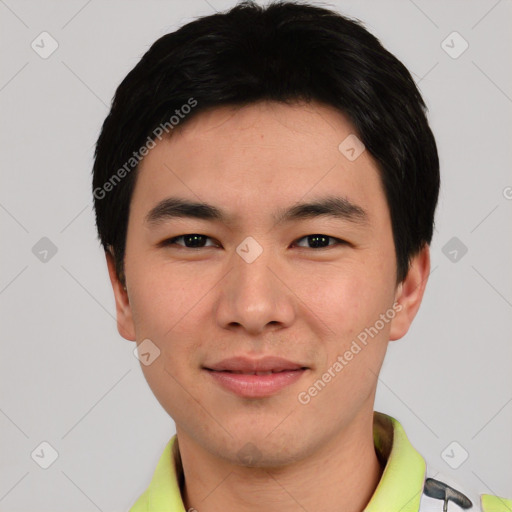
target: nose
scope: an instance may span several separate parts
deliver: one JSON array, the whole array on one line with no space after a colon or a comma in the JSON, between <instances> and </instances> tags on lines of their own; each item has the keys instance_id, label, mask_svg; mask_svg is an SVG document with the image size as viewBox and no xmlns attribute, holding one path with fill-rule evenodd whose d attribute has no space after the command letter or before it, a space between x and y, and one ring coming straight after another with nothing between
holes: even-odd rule
<instances>
[{"instance_id":1,"label":"nose","mask_svg":"<svg viewBox=\"0 0 512 512\"><path fill-rule=\"evenodd\" d=\"M296 313L296 298L291 289L286 284L286 279L270 250L263 250L260 256L250 263L240 257L238 253L234 253L231 262L231 269L224 278L215 310L217 323L222 328L232 330L245 330L248 334L257 335L269 331L281 329L289 326L293 323Z\"/></svg>"}]
</instances>

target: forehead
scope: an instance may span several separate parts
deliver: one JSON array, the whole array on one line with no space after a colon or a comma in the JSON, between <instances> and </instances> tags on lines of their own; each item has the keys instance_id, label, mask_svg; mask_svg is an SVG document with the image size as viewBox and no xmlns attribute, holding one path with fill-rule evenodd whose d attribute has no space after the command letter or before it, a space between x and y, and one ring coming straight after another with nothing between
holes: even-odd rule
<instances>
[{"instance_id":1,"label":"forehead","mask_svg":"<svg viewBox=\"0 0 512 512\"><path fill-rule=\"evenodd\" d=\"M326 160L333 156L338 157L340 138L354 132L354 128L346 116L333 108L316 102L286 104L269 101L262 101L244 106L225 106L210 108L186 121L173 136L175 144L189 145L201 141L204 151L213 150L219 157L224 156L230 159L241 153L250 153L251 149L258 148L256 152L263 151L262 158L280 150L280 161L284 164L303 164L312 160L318 161L320 151L327 149ZM317 151L312 151L316 145ZM188 155L193 159L195 155Z\"/></svg>"},{"instance_id":2,"label":"forehead","mask_svg":"<svg viewBox=\"0 0 512 512\"><path fill-rule=\"evenodd\" d=\"M277 206L281 207L316 197L335 194L362 205L369 211L387 208L376 163L366 150L357 158L351 161L340 149L347 137L355 137L355 130L349 120L334 108L317 103L287 105L273 102L262 102L241 107L225 106L199 112L151 150L139 166L136 186L131 205L141 215L167 196L180 196L212 204L222 204L224 210L250 214L253 219L275 211Z\"/></svg>"}]
</instances>

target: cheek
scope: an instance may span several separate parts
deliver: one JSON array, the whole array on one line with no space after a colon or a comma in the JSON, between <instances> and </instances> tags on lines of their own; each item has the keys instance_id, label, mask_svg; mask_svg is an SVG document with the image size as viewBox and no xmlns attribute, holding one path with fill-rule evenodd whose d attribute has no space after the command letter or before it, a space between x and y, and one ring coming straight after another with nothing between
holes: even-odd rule
<instances>
[{"instance_id":1,"label":"cheek","mask_svg":"<svg viewBox=\"0 0 512 512\"><path fill-rule=\"evenodd\" d=\"M147 274L134 294L132 312L138 341L148 338L154 343L158 351L158 356L150 365L145 365L141 361L141 368L148 384L158 401L171 417L187 421L193 418L192 410L197 414L189 395L183 390L190 390L193 395L195 372L191 371L195 365L193 357L198 349L198 325L194 320L193 307L200 299L196 292L188 290L188 294L185 294L185 289L178 280L151 279Z\"/></svg>"},{"instance_id":2,"label":"cheek","mask_svg":"<svg viewBox=\"0 0 512 512\"><path fill-rule=\"evenodd\" d=\"M392 316L388 314L382 322L381 315L387 313L392 305L393 293L392 279L379 262L375 261L372 266L368 261L363 265L346 266L342 269L334 269L330 278L322 280L322 287L312 287L308 297L310 307L329 329L326 333L324 347L326 354L324 371L331 367L338 357L347 354L347 363L336 382L345 389L350 388L354 392L365 387L360 380L373 380L371 372L378 373L387 347Z\"/></svg>"},{"instance_id":3,"label":"cheek","mask_svg":"<svg viewBox=\"0 0 512 512\"><path fill-rule=\"evenodd\" d=\"M340 336L344 339L356 333L379 313L378 309L382 304L382 292L377 281L368 268L362 268L354 263L354 265L332 266L327 274L322 275L317 272L314 277L304 278L301 286L305 304L316 314L331 331L332 335Z\"/></svg>"},{"instance_id":4,"label":"cheek","mask_svg":"<svg viewBox=\"0 0 512 512\"><path fill-rule=\"evenodd\" d=\"M201 287L196 283L189 282L183 277L183 273L178 270L171 272L162 265L158 266L148 262L143 269L139 269L131 274L131 280L133 295L130 299L132 315L134 320L138 340L139 336L165 340L180 324L186 316L191 307L199 301L201 296Z\"/></svg>"},{"instance_id":5,"label":"cheek","mask_svg":"<svg viewBox=\"0 0 512 512\"><path fill-rule=\"evenodd\" d=\"M130 300L137 341L148 338L160 349L160 355L154 364L142 368L148 381L168 380L170 376L165 374L166 370L182 381L185 377L187 369L195 364L194 357L203 338L201 331L202 320L207 311L211 311L205 294L214 286L215 280L209 283L202 279L198 284L198 276L178 269L169 269L164 266L148 265L145 270L132 274L133 296Z\"/></svg>"}]
</instances>

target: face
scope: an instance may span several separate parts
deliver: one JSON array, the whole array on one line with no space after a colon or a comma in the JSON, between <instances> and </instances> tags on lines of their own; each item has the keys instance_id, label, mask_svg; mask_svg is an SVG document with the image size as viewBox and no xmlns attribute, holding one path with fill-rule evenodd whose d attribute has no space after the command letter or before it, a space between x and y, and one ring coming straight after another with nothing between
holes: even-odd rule
<instances>
[{"instance_id":1,"label":"face","mask_svg":"<svg viewBox=\"0 0 512 512\"><path fill-rule=\"evenodd\" d=\"M408 280L396 287L396 259L389 211L375 162L366 150L357 157L341 143L355 131L349 121L335 109L315 103L290 105L264 102L241 108L223 107L201 113L151 150L140 165L130 209L125 258L126 294L116 279L111 258L108 265L116 296L119 332L127 339L143 342L152 364L140 364L146 378L157 399L175 422L178 430L210 453L239 464L247 447L256 446L260 464L278 465L307 456L345 430L362 411L372 411L377 378L389 341L405 334L419 304L428 272L428 249L414 261ZM176 207L169 199L210 205L216 209ZM300 208L303 203L322 203L322 208Z\"/></svg>"}]
</instances>

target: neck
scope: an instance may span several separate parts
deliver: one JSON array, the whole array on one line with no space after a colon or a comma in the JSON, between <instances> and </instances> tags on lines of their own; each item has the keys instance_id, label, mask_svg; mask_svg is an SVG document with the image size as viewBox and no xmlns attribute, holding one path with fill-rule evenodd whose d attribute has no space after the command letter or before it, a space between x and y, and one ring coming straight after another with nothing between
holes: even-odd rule
<instances>
[{"instance_id":1,"label":"neck","mask_svg":"<svg viewBox=\"0 0 512 512\"><path fill-rule=\"evenodd\" d=\"M186 510L195 509L201 512L223 512L227 510L237 510L241 512L265 511L294 512L298 510L321 510L325 512L361 512L369 502L381 478L382 470L375 451L373 437L373 409L355 418L311 456L280 468L257 468L243 467L218 458L205 451L177 427L178 436L185 480L182 495Z\"/></svg>"}]
</instances>

